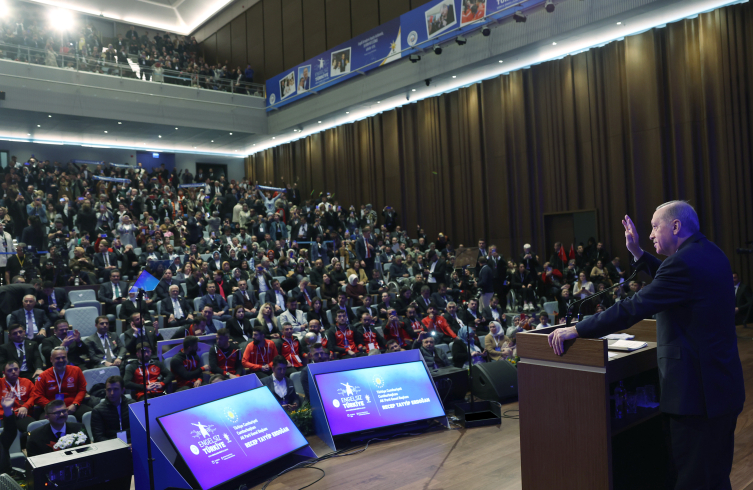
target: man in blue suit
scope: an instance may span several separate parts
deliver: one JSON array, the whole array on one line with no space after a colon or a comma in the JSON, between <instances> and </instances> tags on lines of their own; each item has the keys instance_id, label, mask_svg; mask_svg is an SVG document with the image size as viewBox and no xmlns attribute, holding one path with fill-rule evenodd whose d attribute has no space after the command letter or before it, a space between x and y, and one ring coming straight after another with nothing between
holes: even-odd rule
<instances>
[{"instance_id":1,"label":"man in blue suit","mask_svg":"<svg viewBox=\"0 0 753 490\"><path fill-rule=\"evenodd\" d=\"M627 215L623 221L627 247L635 259L634 267L646 269L653 277L653 281L633 296L617 303L605 311L579 322L576 327L556 329L549 337L549 343L558 355L563 354L563 341L577 337L596 338L628 328L643 319L656 315L657 325L657 351L661 394L660 407L668 423L670 438L670 452L674 470L675 488L731 489L730 476L734 449L734 430L745 399L742 369L738 351L734 317L735 298L730 263L722 251L699 232L698 218L694 209L684 201L672 201L657 207L651 222L652 230L650 238L657 253L669 257L663 262L640 249L638 233L631 219Z\"/></svg>"},{"instance_id":2,"label":"man in blue suit","mask_svg":"<svg viewBox=\"0 0 753 490\"><path fill-rule=\"evenodd\" d=\"M203 296L200 302L200 309L203 310L205 306L211 306L215 316L221 321L228 321L231 317L228 313L229 306L225 299L221 295L217 293L217 286L215 282L207 282L207 294Z\"/></svg>"}]
</instances>

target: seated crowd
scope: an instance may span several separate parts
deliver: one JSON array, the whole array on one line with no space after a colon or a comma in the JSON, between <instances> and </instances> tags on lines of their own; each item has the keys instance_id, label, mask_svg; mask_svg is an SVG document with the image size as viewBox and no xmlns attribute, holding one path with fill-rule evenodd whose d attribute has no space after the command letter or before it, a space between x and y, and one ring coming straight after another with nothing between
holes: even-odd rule
<instances>
[{"instance_id":1,"label":"seated crowd","mask_svg":"<svg viewBox=\"0 0 753 490\"><path fill-rule=\"evenodd\" d=\"M17 15L0 20L0 58L55 67L155 81L208 89L228 91L232 90L236 93L251 93L249 84L253 82L254 70L248 65L244 70L239 66L232 68L227 60L221 64L211 65L202 58L200 47L195 37L156 32L152 34L147 30L137 31L135 26L131 26L125 34L118 34L116 38L104 38L91 22L67 31L54 30L46 21L38 20L34 10L22 11ZM22 9L24 4L18 3L17 9Z\"/></svg>"},{"instance_id":2,"label":"seated crowd","mask_svg":"<svg viewBox=\"0 0 753 490\"><path fill-rule=\"evenodd\" d=\"M13 157L3 176L0 192L0 253L0 276L6 284L31 283L36 293L26 295L6 326L9 341L0 348L0 361L6 380L1 394L13 393L13 406L5 411L4 425L24 431L33 420L46 417L51 424L28 436L26 445L29 455L48 451L61 434L79 429L66 418L72 414L79 423L91 411L93 441L116 437L128 428L127 403L255 373L288 411L302 404L289 376L300 371L304 398L308 395L307 364L418 348L430 369L467 366L471 363L516 360L515 335L520 330L545 327L556 321L541 310L545 302L556 301L562 314L574 299L627 277L617 258L611 259L601 243L588 243L567 259L559 242L551 259L539 266L539 258L527 244L518 260L507 260L496 248L479 239L477 267L454 268L455 247L444 233L432 242L419 226L413 238L401 227L399 214L387 205L379 214L368 204L344 208L324 194L304 200L296 184L275 188L247 181L227 181L224 175L172 171L99 165L94 168L31 159L22 165ZM92 335L82 338L77 325L69 325L65 313L72 306L65 286L94 285L103 308ZM140 302L128 288L139 273L160 261L168 261L157 287ZM83 370L116 366L121 375L110 377L101 389L88 391ZM631 283L629 292L620 290L583 307L591 313L637 291L640 285ZM182 350L164 362L159 362L158 341L182 337ZM207 335L215 336L205 365L198 350ZM128 179L129 184L98 180L98 176ZM116 321L122 322L123 333L116 332Z\"/></svg>"}]
</instances>

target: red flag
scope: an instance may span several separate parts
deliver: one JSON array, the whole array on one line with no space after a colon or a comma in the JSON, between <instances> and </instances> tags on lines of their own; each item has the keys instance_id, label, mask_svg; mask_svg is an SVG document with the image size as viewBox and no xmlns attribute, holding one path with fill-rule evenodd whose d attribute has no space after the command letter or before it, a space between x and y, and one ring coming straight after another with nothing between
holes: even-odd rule
<instances>
[{"instance_id":1,"label":"red flag","mask_svg":"<svg viewBox=\"0 0 753 490\"><path fill-rule=\"evenodd\" d=\"M575 259L576 255L575 254L574 248L572 243L571 242L571 246L569 254L569 259Z\"/></svg>"},{"instance_id":2,"label":"red flag","mask_svg":"<svg viewBox=\"0 0 753 490\"><path fill-rule=\"evenodd\" d=\"M559 258L562 260L563 264L567 264L568 261L566 251L565 253L564 246L561 246L558 253Z\"/></svg>"}]
</instances>

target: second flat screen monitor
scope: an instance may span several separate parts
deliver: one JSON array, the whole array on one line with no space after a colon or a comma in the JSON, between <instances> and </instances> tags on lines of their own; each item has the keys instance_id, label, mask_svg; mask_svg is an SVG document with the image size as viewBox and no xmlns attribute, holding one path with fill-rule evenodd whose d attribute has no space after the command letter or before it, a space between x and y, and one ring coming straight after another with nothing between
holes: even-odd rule
<instances>
[{"instance_id":1,"label":"second flat screen monitor","mask_svg":"<svg viewBox=\"0 0 753 490\"><path fill-rule=\"evenodd\" d=\"M334 436L445 416L445 412L429 375L422 361L412 362L337 372L317 374L315 378L331 433Z\"/></svg>"}]
</instances>

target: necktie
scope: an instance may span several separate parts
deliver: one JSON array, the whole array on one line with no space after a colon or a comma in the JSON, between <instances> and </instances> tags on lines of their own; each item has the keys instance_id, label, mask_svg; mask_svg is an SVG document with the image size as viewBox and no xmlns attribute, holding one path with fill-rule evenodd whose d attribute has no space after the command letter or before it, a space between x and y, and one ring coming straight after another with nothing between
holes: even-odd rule
<instances>
[{"instance_id":1,"label":"necktie","mask_svg":"<svg viewBox=\"0 0 753 490\"><path fill-rule=\"evenodd\" d=\"M56 437L56 439L60 439L61 435L62 435L62 431L59 431L55 433Z\"/></svg>"},{"instance_id":2,"label":"necktie","mask_svg":"<svg viewBox=\"0 0 753 490\"><path fill-rule=\"evenodd\" d=\"M33 338L34 334L34 319L31 311L27 311L26 313L27 319L27 335L29 338Z\"/></svg>"},{"instance_id":3,"label":"necktie","mask_svg":"<svg viewBox=\"0 0 753 490\"><path fill-rule=\"evenodd\" d=\"M48 307L52 307L50 306L56 303L55 302L52 294L48 298Z\"/></svg>"},{"instance_id":4,"label":"necktie","mask_svg":"<svg viewBox=\"0 0 753 490\"><path fill-rule=\"evenodd\" d=\"M174 299L173 298L174 315L176 319L180 319L183 317L183 313L178 300Z\"/></svg>"},{"instance_id":5,"label":"necktie","mask_svg":"<svg viewBox=\"0 0 753 490\"><path fill-rule=\"evenodd\" d=\"M101 339L105 353L107 362L112 362L113 358L108 339L106 335L101 335Z\"/></svg>"},{"instance_id":6,"label":"necktie","mask_svg":"<svg viewBox=\"0 0 753 490\"><path fill-rule=\"evenodd\" d=\"M104 253L105 264L106 266L110 266L109 259L109 255L108 253Z\"/></svg>"},{"instance_id":7,"label":"necktie","mask_svg":"<svg viewBox=\"0 0 753 490\"><path fill-rule=\"evenodd\" d=\"M18 359L20 360L20 371L25 371L27 370L26 365L26 361L25 352L23 344L16 344L17 350Z\"/></svg>"},{"instance_id":8,"label":"necktie","mask_svg":"<svg viewBox=\"0 0 753 490\"><path fill-rule=\"evenodd\" d=\"M371 258L370 253L368 245L368 242L366 238L364 238L364 242L366 251L366 258Z\"/></svg>"},{"instance_id":9,"label":"necktie","mask_svg":"<svg viewBox=\"0 0 753 490\"><path fill-rule=\"evenodd\" d=\"M114 298L119 298L120 296L120 292L118 284L114 284L113 286L113 290Z\"/></svg>"}]
</instances>

